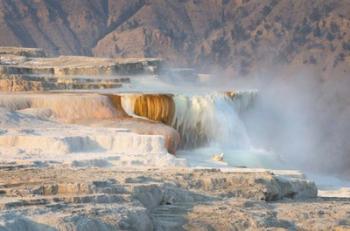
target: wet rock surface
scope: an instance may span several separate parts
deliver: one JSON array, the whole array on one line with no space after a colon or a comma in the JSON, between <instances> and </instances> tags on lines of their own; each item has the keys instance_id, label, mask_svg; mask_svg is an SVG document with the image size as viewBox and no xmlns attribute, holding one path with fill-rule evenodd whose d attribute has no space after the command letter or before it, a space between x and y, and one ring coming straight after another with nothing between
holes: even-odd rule
<instances>
[{"instance_id":1,"label":"wet rock surface","mask_svg":"<svg viewBox=\"0 0 350 231\"><path fill-rule=\"evenodd\" d=\"M282 172L274 173L264 170L246 170L235 169L231 171L179 168L159 169L139 169L121 170L115 167L106 169L100 168L77 168L49 163L45 165L21 165L13 163L1 166L0 183L0 230L244 230L249 229L288 230L328 230L338 228L349 228L350 200L341 200L316 198L317 192L316 186L299 175L291 176ZM284 176L284 183L279 179Z\"/></svg>"},{"instance_id":2,"label":"wet rock surface","mask_svg":"<svg viewBox=\"0 0 350 231\"><path fill-rule=\"evenodd\" d=\"M174 103L166 96L147 96L136 100L131 114L127 114L122 105L123 95L97 94L61 94L1 93L0 101L0 230L68 230L76 231L95 230L345 230L350 228L350 203L349 199L317 198L317 187L300 173L288 171L278 171L241 168L211 169L196 169L186 168L186 160L169 154L175 152L181 140L178 131L159 122L168 124L174 113ZM146 73L153 74L159 69L160 59L127 59L121 60L100 58L63 56L54 58L46 58L41 50L34 49L0 48L0 91L39 91L71 89L115 88L130 80L128 76ZM153 111L142 106L153 105ZM133 117L133 113L147 118Z\"/></svg>"}]
</instances>

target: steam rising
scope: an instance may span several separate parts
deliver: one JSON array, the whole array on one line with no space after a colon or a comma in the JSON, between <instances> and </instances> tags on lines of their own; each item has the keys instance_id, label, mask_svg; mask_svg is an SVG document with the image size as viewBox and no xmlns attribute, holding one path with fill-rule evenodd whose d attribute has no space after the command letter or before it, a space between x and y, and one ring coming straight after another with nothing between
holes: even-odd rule
<instances>
[{"instance_id":1,"label":"steam rising","mask_svg":"<svg viewBox=\"0 0 350 231\"><path fill-rule=\"evenodd\" d=\"M174 97L175 105L175 116L172 125L180 134L182 141L183 147L188 148L195 148L205 144L216 143L222 145L228 145L232 148L239 149L245 149L250 148L251 144L245 128L236 111L234 103L235 100L222 93L214 93L216 94L190 96L182 95L178 95Z\"/></svg>"},{"instance_id":2,"label":"steam rising","mask_svg":"<svg viewBox=\"0 0 350 231\"><path fill-rule=\"evenodd\" d=\"M345 74L340 74L333 77L322 77L322 73L308 70L298 72L275 68L274 73L268 72L256 74L249 77L233 78L229 76L224 76L222 82L220 77L216 76L202 84L184 81L177 83L178 87L158 79L142 78L134 80L139 84L131 83L137 88L121 90L127 92L136 92L132 94L112 93L117 95L112 96L111 92L99 92L107 95L90 94L84 95L48 95L44 98L38 98L34 95L29 95L25 97L2 95L0 99L0 107L6 107L13 111L20 110L26 110L30 115L29 109L49 109L38 111L45 117L51 115L63 121L72 121L92 118L97 119L108 119L128 116L124 113L134 116L138 116L161 122L172 126L180 133L182 141L181 147L188 150L194 148L209 148L201 151L197 155L208 153L219 152L225 152L225 160L232 158L233 163L239 163L240 159L246 158L248 164L253 162L248 158L253 158L251 150L259 149L266 153L273 153L281 158L288 167L316 171L323 173L336 173L344 176L349 172L348 167L350 160L349 156L350 146L348 140L350 128L348 120L350 113L350 99L348 91L349 81ZM249 89L231 95L228 89ZM139 93L141 89L149 93L143 94ZM194 150L187 155L192 155L199 150ZM152 94L159 91L160 94ZM250 89L259 89L255 91Z\"/></svg>"},{"instance_id":3,"label":"steam rising","mask_svg":"<svg viewBox=\"0 0 350 231\"><path fill-rule=\"evenodd\" d=\"M345 176L348 172L350 144L347 140L350 129L348 120L350 113L348 91L349 81L343 73L334 77L323 77L322 73L311 70L306 70L296 68L292 69L276 69L274 73L268 72L257 74L248 78L241 78L234 82L237 87L255 87L260 90L254 107L245 112L242 116L253 144L279 154L289 166L307 171L314 171L320 173L334 173Z\"/></svg>"}]
</instances>

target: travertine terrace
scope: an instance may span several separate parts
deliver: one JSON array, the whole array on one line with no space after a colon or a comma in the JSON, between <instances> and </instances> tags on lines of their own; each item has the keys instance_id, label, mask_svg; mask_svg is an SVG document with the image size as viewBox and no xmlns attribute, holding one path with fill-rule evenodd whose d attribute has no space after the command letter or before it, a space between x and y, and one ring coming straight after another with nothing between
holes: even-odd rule
<instances>
[{"instance_id":1,"label":"travertine terrace","mask_svg":"<svg viewBox=\"0 0 350 231\"><path fill-rule=\"evenodd\" d=\"M66 56L47 58L41 49L0 48L0 230L85 231L104 230L326 230L350 230L350 199L319 198L316 184L297 171L258 169L230 166L224 163L216 163L216 167L190 167L187 159L174 155L180 147L197 147L217 138L230 142L234 139L239 139L243 145L249 145L245 131L240 124L231 127L227 120L227 114L239 124L238 112L252 104L255 94L241 95L231 92L187 96L183 95L117 92L125 84L131 84L134 77L141 75L157 75L163 63L158 59L116 59ZM218 119L215 114L218 109L226 110Z\"/></svg>"},{"instance_id":2,"label":"travertine terrace","mask_svg":"<svg viewBox=\"0 0 350 231\"><path fill-rule=\"evenodd\" d=\"M124 230L179 230L185 225L195 228L199 225L206 229L216 224L206 223L197 218L199 223L188 218L210 210L199 208L206 205L211 209L216 210L224 202L241 204L241 209L254 216L252 210L256 209L258 213L265 214L264 208L255 208L255 206L265 206L267 201L273 201L296 198L309 199L315 198L317 190L314 184L305 180L298 174L284 173L276 174L263 170L258 171L237 169L231 172L223 172L216 170L192 170L180 168L124 170L117 168L86 168L80 163L75 163L75 167L55 164L41 168L39 163L33 165L11 166L1 166L1 176L0 219L4 224L3 228L22 230L24 228L47 230L55 229L62 230ZM244 224L247 228L264 227L292 226L292 222L280 221L276 214L271 214L259 222L255 221L244 221L240 224L227 225L226 231ZM223 217L222 222L229 224L229 218Z\"/></svg>"},{"instance_id":3,"label":"travertine terrace","mask_svg":"<svg viewBox=\"0 0 350 231\"><path fill-rule=\"evenodd\" d=\"M158 74L162 61L159 59L149 59L145 58L139 59L121 59L99 58L76 56L45 57L44 51L40 49L30 48L24 48L4 47L0 49L0 90L5 91L45 91L49 90L90 89L95 89L116 88L129 81L128 75L149 74ZM90 76L95 76L95 78L86 78Z\"/></svg>"}]
</instances>

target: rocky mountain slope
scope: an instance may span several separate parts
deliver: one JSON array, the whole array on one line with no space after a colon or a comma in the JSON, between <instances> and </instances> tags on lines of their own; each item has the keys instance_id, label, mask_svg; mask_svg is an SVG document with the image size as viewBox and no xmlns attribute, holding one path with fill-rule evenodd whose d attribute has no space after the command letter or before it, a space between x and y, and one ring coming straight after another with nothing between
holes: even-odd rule
<instances>
[{"instance_id":1,"label":"rocky mountain slope","mask_svg":"<svg viewBox=\"0 0 350 231\"><path fill-rule=\"evenodd\" d=\"M339 169L348 171L350 147L348 143L350 107L348 87L350 83L348 76L350 64L350 8L347 0L205 0L87 0L1 0L0 5L0 46L42 47L48 55L64 54L87 55L107 57L162 57L179 66L196 66L207 71L222 70L230 76L236 74L243 75L258 72L258 76L265 86L258 88L268 94L266 101L267 105L261 106L261 111L253 112L252 127L260 127L261 137L282 147L277 152L300 153L305 156L311 153L318 156L324 167L333 171ZM276 64L286 64L288 70L276 71ZM282 101L270 101L276 99L277 94ZM275 79L261 78L274 75ZM255 118L263 112L265 116ZM290 145L291 137L296 140ZM260 70L269 70L262 74ZM293 129L300 126L301 130ZM262 146L267 146L265 140ZM257 134L258 130L250 133ZM295 74L301 70L305 72Z\"/></svg>"},{"instance_id":2,"label":"rocky mountain slope","mask_svg":"<svg viewBox=\"0 0 350 231\"><path fill-rule=\"evenodd\" d=\"M347 71L349 65L350 45L350 15L347 0L300 0L296 1L282 0L209 0L205 1L191 0L91 0L87 1L81 0L72 1L68 0L2 0L0 4L0 45L12 46L41 47L49 54L71 54L122 57L142 56L149 57L163 57L175 63L183 65L217 66L229 70L235 70L241 73L246 73L263 63L271 62L315 65L322 71L337 69Z\"/></svg>"}]
</instances>

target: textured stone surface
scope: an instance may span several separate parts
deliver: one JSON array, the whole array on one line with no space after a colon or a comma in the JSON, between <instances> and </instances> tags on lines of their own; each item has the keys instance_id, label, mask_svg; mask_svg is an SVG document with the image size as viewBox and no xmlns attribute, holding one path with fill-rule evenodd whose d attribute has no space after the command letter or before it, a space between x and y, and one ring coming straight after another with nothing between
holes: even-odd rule
<instances>
[{"instance_id":1,"label":"textured stone surface","mask_svg":"<svg viewBox=\"0 0 350 231\"><path fill-rule=\"evenodd\" d=\"M311 227L315 230L321 226L317 223L317 219L324 218L323 224L327 227L347 226L346 220L349 216L346 212L350 207L343 201L316 199L316 189L313 183L307 181L299 176L294 176L304 188L310 188L309 193L298 200L294 199L298 193L287 187L288 181L282 182L271 172L259 170L237 170L230 172L222 172L218 170L194 170L181 168L137 170L121 170L117 168L103 169L96 168L74 169L63 166L56 166L40 168L30 166L11 164L12 167L1 165L0 186L0 228L12 230L72 230L143 230L215 230L272 229L279 228L284 229L297 227L302 229ZM303 204L305 206L302 214L316 217L313 221L300 221L297 213ZM331 206L332 210L341 209L333 216L330 211L322 211ZM297 211L289 210L293 205L297 205ZM272 204L269 200L278 201ZM291 176L285 178L293 180ZM316 208L317 214L313 213Z\"/></svg>"},{"instance_id":2,"label":"textured stone surface","mask_svg":"<svg viewBox=\"0 0 350 231\"><path fill-rule=\"evenodd\" d=\"M44 57L46 56L44 50L40 48L27 48L9 47L0 47L0 54L1 56L8 55L20 56L29 57ZM2 58L0 61L3 61L4 58L6 59L6 57L3 57Z\"/></svg>"},{"instance_id":3,"label":"textured stone surface","mask_svg":"<svg viewBox=\"0 0 350 231\"><path fill-rule=\"evenodd\" d=\"M162 145L166 147L169 152L175 154L180 138L178 132L174 129L166 125L156 122L144 119L134 118L126 114L120 103L120 96L116 95L82 94L22 94L1 94L0 99L0 123L3 129L15 130L20 128L24 131L30 131L29 134L19 132L15 132L9 137L5 137L6 133L0 133L1 138L7 143L12 139L19 141L24 141L25 149L33 149L29 140L36 141L37 147L41 149L39 141L49 141L47 145L60 146L67 146L66 141L73 141L75 136L76 140L70 146L79 141L86 141L88 145L92 140L96 140L94 130L98 131L102 129L119 128L139 134L144 135L153 135L156 137L160 135L163 136ZM80 132L70 124L77 124L84 125L83 129L91 130L92 133L90 138ZM116 134L112 133L105 138L112 139ZM64 148L68 152L74 149ZM41 130L38 125L45 127ZM41 134L42 136L38 135L32 136L34 134ZM57 145L53 145L57 139ZM122 135L117 139L122 139ZM54 148L49 149L54 151ZM100 136L104 134L99 133Z\"/></svg>"},{"instance_id":4,"label":"textured stone surface","mask_svg":"<svg viewBox=\"0 0 350 231\"><path fill-rule=\"evenodd\" d=\"M63 56L51 58L42 57L42 50L38 49L0 47L0 91L37 91L60 90L70 90L74 89L87 90L96 89L117 88L130 81L130 75L149 74L154 74L158 73L162 62L160 59L148 59L144 58L136 59L120 59L98 58L79 56Z\"/></svg>"},{"instance_id":5,"label":"textured stone surface","mask_svg":"<svg viewBox=\"0 0 350 231\"><path fill-rule=\"evenodd\" d=\"M274 203L266 203L259 201L245 200L230 199L220 202L216 202L212 204L195 206L187 217L189 221L184 227L187 230L221 230L225 231L232 230L320 230L350 230L349 222L350 218L349 214L350 210L349 200L341 200L331 199L333 200L320 199L301 201L286 201Z\"/></svg>"}]
</instances>

